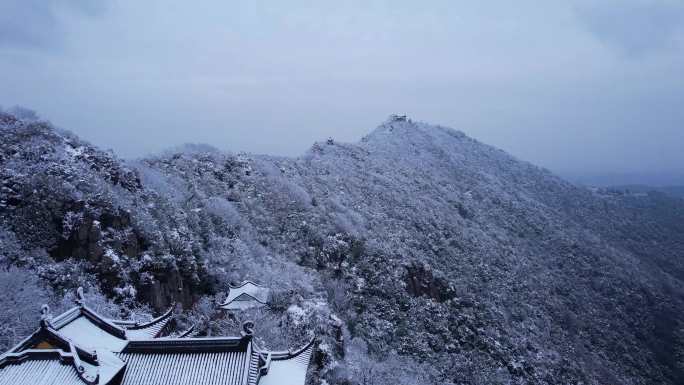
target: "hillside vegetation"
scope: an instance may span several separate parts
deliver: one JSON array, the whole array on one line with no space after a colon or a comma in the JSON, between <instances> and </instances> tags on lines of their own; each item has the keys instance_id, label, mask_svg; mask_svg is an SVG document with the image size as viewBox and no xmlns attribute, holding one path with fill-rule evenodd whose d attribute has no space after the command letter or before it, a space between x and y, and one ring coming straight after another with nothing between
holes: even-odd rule
<instances>
[{"instance_id":1,"label":"hillside vegetation","mask_svg":"<svg viewBox=\"0 0 684 385\"><path fill-rule=\"evenodd\" d=\"M275 349L294 346L313 334L319 338L312 383L340 384L681 384L684 374L684 202L663 194L620 194L578 187L452 129L392 117L356 144L321 142L298 158L225 153L204 145L191 145L135 161L122 160L44 122L3 113L0 117L0 262L3 267L4 306L16 309L3 318L2 343L8 346L38 314L37 298L61 306L76 286L85 286L103 307L132 317L160 311L176 301L183 304L177 327L196 322L201 335L236 333L241 319L255 318L261 343ZM269 308L228 317L214 309L230 283L252 279L274 288Z\"/></svg>"}]
</instances>

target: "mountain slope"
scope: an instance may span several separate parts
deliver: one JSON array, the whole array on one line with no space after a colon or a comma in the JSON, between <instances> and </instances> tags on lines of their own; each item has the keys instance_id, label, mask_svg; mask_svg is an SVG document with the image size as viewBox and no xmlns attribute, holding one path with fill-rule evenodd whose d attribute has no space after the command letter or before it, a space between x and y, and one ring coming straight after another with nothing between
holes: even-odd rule
<instances>
[{"instance_id":1,"label":"mountain slope","mask_svg":"<svg viewBox=\"0 0 684 385\"><path fill-rule=\"evenodd\" d=\"M663 198L631 201L595 196L539 169L449 129L394 120L379 127L358 146L340 145L318 145L300 161L274 161L283 169L292 168L291 180L301 184L323 207L320 215L329 217L314 226L331 232L342 231L370 241L382 260L371 268L395 279L380 282L382 289L361 290L362 310L353 316L366 323L366 337L378 344L392 340L388 348L422 356L441 355L450 343L459 342L452 352L466 363L475 354L486 351L485 368L502 366L515 375L551 383L597 380L601 383L632 383L630 376L645 377L647 383L666 381L661 374L678 372L675 350L681 346L681 297L672 293L682 293L682 204ZM411 266L425 264L439 272L453 289L448 294L459 301L429 302L395 298L416 293L401 282L413 280ZM376 328L392 310L400 310L404 306L410 309L400 322L410 324L403 346L396 337L395 322L386 331ZM422 333L414 334L416 329L447 328L424 350L413 348L425 344ZM378 298L375 308L366 306L374 292ZM464 368L455 367L453 375L457 378ZM387 309L387 302L399 301L394 308ZM444 367L455 358L449 354ZM648 365L649 360L663 365Z\"/></svg>"},{"instance_id":2,"label":"mountain slope","mask_svg":"<svg viewBox=\"0 0 684 385\"><path fill-rule=\"evenodd\" d=\"M236 326L207 310L206 297L222 291L230 280L255 279L277 288L271 312L247 314L261 323L264 339L287 344L314 330L321 338L314 379L323 378L329 383L448 383L623 384L680 383L684 377L684 324L684 206L681 201L656 194L639 196L599 193L575 186L452 129L390 118L357 144L317 143L301 158L225 154L204 146L187 147L127 164L80 142L76 148L64 140L47 125L35 123L17 122L5 115L2 129L12 133L13 142L3 140L3 179L11 191L34 190L37 182L15 174L47 172L46 163L66 163L73 172L53 176L60 184L79 175L97 189L76 188L89 209L100 196L111 196L104 210L42 208L42 204L3 189L5 232L17 238L18 248L45 250L35 269L42 273L48 265L55 271L71 261L88 261L82 269L99 277L104 292L123 301L142 301L159 309L175 298L174 284L184 288L180 296L207 333L224 332ZM28 212L41 212L57 235L40 244L21 224L32 219ZM72 235L91 231L93 221L102 222L104 212L121 213L94 239ZM44 158L35 148L47 148L51 154L87 149L98 159L73 157ZM53 206L72 207L75 194L55 197ZM113 275L106 251L119 257ZM128 189L109 170L123 170ZM90 219L65 227L78 214Z\"/></svg>"}]
</instances>

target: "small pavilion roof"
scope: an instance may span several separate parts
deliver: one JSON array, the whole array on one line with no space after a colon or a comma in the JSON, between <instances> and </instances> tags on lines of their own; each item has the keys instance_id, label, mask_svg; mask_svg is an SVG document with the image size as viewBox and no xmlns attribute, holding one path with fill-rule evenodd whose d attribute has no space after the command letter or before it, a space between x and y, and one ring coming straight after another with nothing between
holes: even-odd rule
<instances>
[{"instance_id":1,"label":"small pavilion roof","mask_svg":"<svg viewBox=\"0 0 684 385\"><path fill-rule=\"evenodd\" d=\"M224 302L220 306L220 308L228 310L242 310L254 307L264 306L268 302L269 288L253 282L254 281L246 281L237 286L230 286L227 297Z\"/></svg>"}]
</instances>

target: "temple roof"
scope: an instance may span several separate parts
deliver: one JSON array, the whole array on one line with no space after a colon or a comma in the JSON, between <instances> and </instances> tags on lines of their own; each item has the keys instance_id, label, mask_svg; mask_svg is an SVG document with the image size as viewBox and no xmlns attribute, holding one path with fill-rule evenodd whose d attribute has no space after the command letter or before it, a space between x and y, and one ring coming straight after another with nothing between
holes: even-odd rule
<instances>
[{"instance_id":1,"label":"temple roof","mask_svg":"<svg viewBox=\"0 0 684 385\"><path fill-rule=\"evenodd\" d=\"M101 348L113 351L120 351L125 345L127 341L126 330L117 326L103 318L96 315L88 309L84 307L76 307L49 321L55 330L65 337L83 346L93 349Z\"/></svg>"},{"instance_id":2,"label":"temple roof","mask_svg":"<svg viewBox=\"0 0 684 385\"><path fill-rule=\"evenodd\" d=\"M260 378L259 385L305 385L309 363L313 352L313 338L308 344L296 351L278 352L274 352L268 353L271 362L265 367L267 368L266 375Z\"/></svg>"},{"instance_id":3,"label":"temple roof","mask_svg":"<svg viewBox=\"0 0 684 385\"><path fill-rule=\"evenodd\" d=\"M264 306L267 303L269 294L269 289L251 281L246 281L237 286L230 286L227 297L220 307L227 310L242 310L254 307Z\"/></svg>"},{"instance_id":4,"label":"temple roof","mask_svg":"<svg viewBox=\"0 0 684 385\"><path fill-rule=\"evenodd\" d=\"M109 352L103 351L99 353L87 351L59 335L59 333L48 327L42 327L39 331L33 334L23 341L23 345L40 340L42 342L32 348L21 350L21 345L0 357L0 385L28 384L37 385L77 384L102 385L110 384L127 364Z\"/></svg>"},{"instance_id":5,"label":"temple roof","mask_svg":"<svg viewBox=\"0 0 684 385\"><path fill-rule=\"evenodd\" d=\"M126 329L126 338L131 340L135 339L156 338L160 336L164 328L172 318L173 311L173 307L170 307L164 314L147 322L141 323L137 322L116 320L112 321L115 324Z\"/></svg>"},{"instance_id":6,"label":"temple roof","mask_svg":"<svg viewBox=\"0 0 684 385\"><path fill-rule=\"evenodd\" d=\"M127 346L118 354L119 358L127 363L127 368L124 373L121 385L178 385L182 384L251 385L305 385L307 371L313 348L313 340L298 350L282 352L261 351L252 343L252 335L249 331L241 337L201 338L162 338L127 342Z\"/></svg>"},{"instance_id":7,"label":"temple roof","mask_svg":"<svg viewBox=\"0 0 684 385\"><path fill-rule=\"evenodd\" d=\"M76 351L80 357L84 357L93 362L97 361L96 354L94 349L89 349L75 343L70 339L62 335L54 329L48 323L41 322L41 327L7 352L13 354L22 352L27 350L44 349L56 349L66 351Z\"/></svg>"},{"instance_id":8,"label":"temple roof","mask_svg":"<svg viewBox=\"0 0 684 385\"><path fill-rule=\"evenodd\" d=\"M81 345L92 349L103 348L115 352L120 351L126 344L127 340L155 338L159 336L172 317L173 307L159 317L143 323L123 320L111 320L101 316L85 305L81 287L78 292L77 306L56 317L48 320L51 326L65 337Z\"/></svg>"},{"instance_id":9,"label":"temple roof","mask_svg":"<svg viewBox=\"0 0 684 385\"><path fill-rule=\"evenodd\" d=\"M230 337L228 338L197 338L167 339L163 338L145 341L131 341L122 352L118 354L121 359L128 363L129 369L124 373L122 385L203 384L240 385L256 381L249 369L253 365L252 361L259 358L252 354L251 337Z\"/></svg>"},{"instance_id":10,"label":"temple roof","mask_svg":"<svg viewBox=\"0 0 684 385\"><path fill-rule=\"evenodd\" d=\"M250 321L243 323L243 330L240 337L184 338L192 333L193 327L176 337L154 338L168 321L171 311L146 323L108 320L98 315L84 305L79 292L79 305L59 316L51 319L47 305L43 306L40 328L0 358L0 385L82 385L190 385L218 384L225 385L304 385L308 366L313 349L313 340L298 350L275 352L259 349L253 342L254 323ZM138 333L143 338L131 338L131 332Z\"/></svg>"},{"instance_id":11,"label":"temple roof","mask_svg":"<svg viewBox=\"0 0 684 385\"><path fill-rule=\"evenodd\" d=\"M127 341L121 352L113 353L103 350L91 352L75 345L49 326L44 325L39 331L25 340L27 347L29 342L42 341L43 343L34 348L24 349L20 346L0 358L0 385L69 385L73 384L100 385L175 385L187 384L200 385L305 385L308 366L313 349L313 340L298 350L282 352L271 352L259 349L253 344L251 327L246 327L242 337L198 338L162 338ZM26 382L16 382L18 377L27 378Z\"/></svg>"},{"instance_id":12,"label":"temple roof","mask_svg":"<svg viewBox=\"0 0 684 385\"><path fill-rule=\"evenodd\" d=\"M71 353L66 353L61 350L27 350L20 353L12 353L4 355L0 358L0 385L72 385L95 384L96 378L84 378L75 364Z\"/></svg>"}]
</instances>

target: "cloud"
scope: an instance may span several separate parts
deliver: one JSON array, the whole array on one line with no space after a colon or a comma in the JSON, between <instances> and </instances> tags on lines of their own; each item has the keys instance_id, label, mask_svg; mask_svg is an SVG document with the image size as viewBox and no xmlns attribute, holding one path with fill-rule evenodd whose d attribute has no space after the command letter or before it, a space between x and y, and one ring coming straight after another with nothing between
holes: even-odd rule
<instances>
[{"instance_id":1,"label":"cloud","mask_svg":"<svg viewBox=\"0 0 684 385\"><path fill-rule=\"evenodd\" d=\"M98 145L115 149L120 156L137 157L185 142L208 142L222 149L299 156L313 141L332 136L339 141L355 141L389 113L403 110L414 118L456 127L481 140L553 170L573 172L645 172L675 169L683 163L684 79L680 73L684 64L682 0L576 0L565 2L535 0L480 2L385 0L313 1L309 0L232 2L219 0L202 7L186 0L143 1L121 0L106 2L102 0L0 0L0 102L6 106L18 104L36 108L44 117Z\"/></svg>"},{"instance_id":2,"label":"cloud","mask_svg":"<svg viewBox=\"0 0 684 385\"><path fill-rule=\"evenodd\" d=\"M684 32L684 3L679 1L657 0L620 0L578 5L576 9L579 19L588 30L603 43L625 55L635 57L666 51L678 49L681 45Z\"/></svg>"},{"instance_id":3,"label":"cloud","mask_svg":"<svg viewBox=\"0 0 684 385\"><path fill-rule=\"evenodd\" d=\"M107 6L105 1L75 0L4 0L0 4L0 47L49 48L57 46L63 41L65 30L59 15L65 12L74 13L91 17L101 14Z\"/></svg>"}]
</instances>

